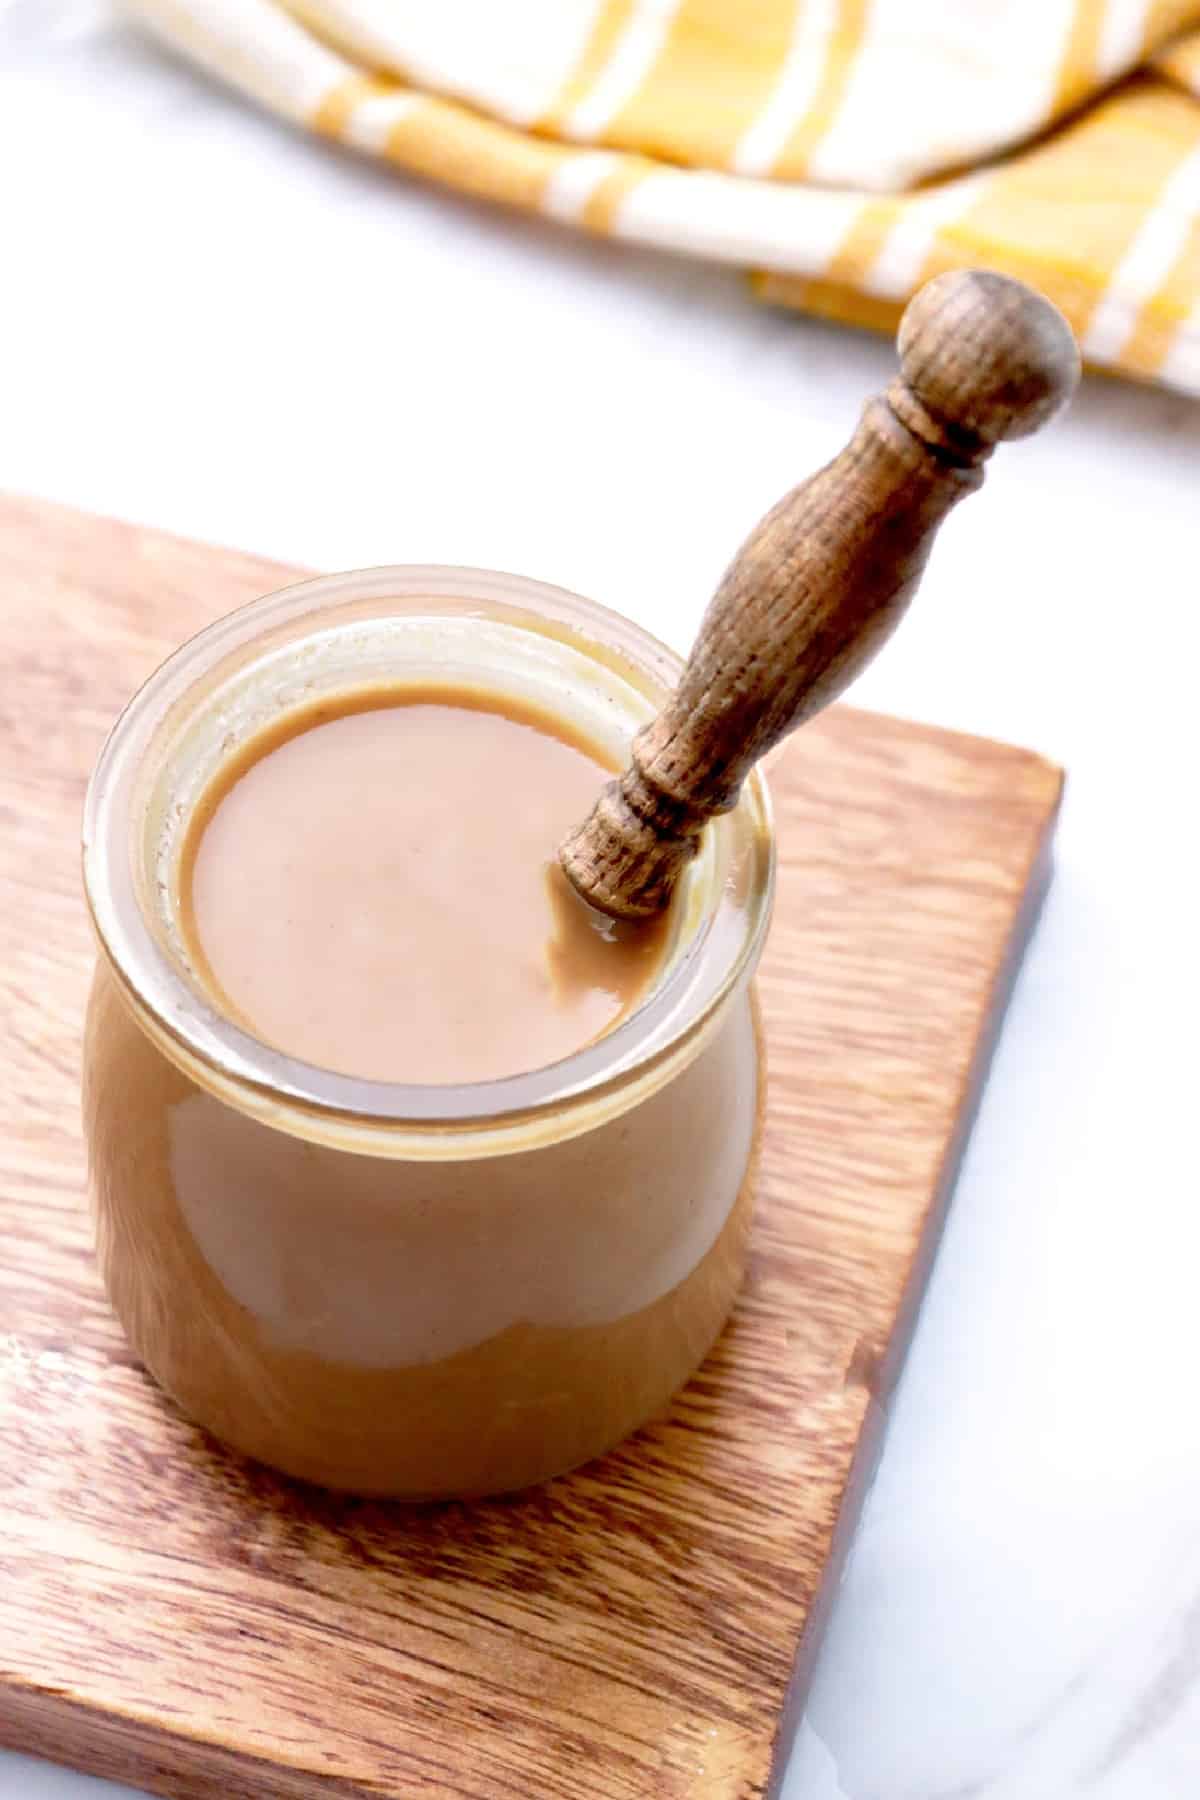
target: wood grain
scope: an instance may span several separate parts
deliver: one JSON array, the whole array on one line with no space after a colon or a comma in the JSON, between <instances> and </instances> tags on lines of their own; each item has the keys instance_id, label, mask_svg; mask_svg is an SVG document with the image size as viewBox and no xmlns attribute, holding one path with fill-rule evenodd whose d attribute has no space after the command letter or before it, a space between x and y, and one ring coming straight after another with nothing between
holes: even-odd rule
<instances>
[{"instance_id":1,"label":"wood grain","mask_svg":"<svg viewBox=\"0 0 1200 1800\"><path fill-rule=\"evenodd\" d=\"M794 740L772 773L782 852L779 910L761 982L773 1079L750 1279L728 1332L667 1418L606 1459L520 1499L418 1510L331 1498L238 1462L177 1416L134 1364L104 1302L92 1260L76 1096L80 1027L91 953L78 884L78 817L87 772L116 708L170 647L221 610L279 584L287 572L259 560L30 502L0 502L0 625L7 678L0 699L0 1020L4 1115L0 1159L0 1742L174 1796L262 1800L530 1800L749 1800L768 1792L787 1742L785 1695L814 1642L820 1592L852 1519L984 1060L1041 871L1061 781L1055 769L1019 750L836 708Z\"/></svg>"},{"instance_id":2,"label":"wood grain","mask_svg":"<svg viewBox=\"0 0 1200 1800\"><path fill-rule=\"evenodd\" d=\"M901 371L886 393L869 403L849 444L830 463L787 493L751 532L724 576L705 614L681 678L661 712L636 735L627 769L605 787L591 812L559 848L560 865L587 902L619 918L648 918L664 908L708 821L733 806L752 766L784 737L824 708L862 671L896 627L915 592L942 522L953 507L983 484L984 463L999 440L1030 435L1067 402L1079 379L1079 355L1068 323L1050 303L1017 280L987 272L954 270L923 286L903 314L898 337Z\"/></svg>"}]
</instances>

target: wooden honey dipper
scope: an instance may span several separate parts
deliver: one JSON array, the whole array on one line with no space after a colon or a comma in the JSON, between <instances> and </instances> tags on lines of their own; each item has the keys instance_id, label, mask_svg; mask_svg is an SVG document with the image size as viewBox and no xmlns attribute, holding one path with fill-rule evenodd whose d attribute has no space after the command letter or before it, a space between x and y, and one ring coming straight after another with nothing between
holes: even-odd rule
<instances>
[{"instance_id":1,"label":"wooden honey dipper","mask_svg":"<svg viewBox=\"0 0 1200 1800\"><path fill-rule=\"evenodd\" d=\"M1079 378L1079 357L1070 327L1050 302L1017 281L985 271L941 275L922 288L904 312L897 337L901 372L884 394L870 401L849 444L831 463L783 497L744 542L710 603L678 686L661 713L637 734L625 774L607 784L587 819L559 847L559 863L573 887L590 905L616 918L643 919L662 911L708 820L733 807L750 768L778 741L833 700L860 672L892 632L917 586L939 525L955 504L982 484L984 463L998 441L1031 435L1067 402Z\"/></svg>"}]
</instances>

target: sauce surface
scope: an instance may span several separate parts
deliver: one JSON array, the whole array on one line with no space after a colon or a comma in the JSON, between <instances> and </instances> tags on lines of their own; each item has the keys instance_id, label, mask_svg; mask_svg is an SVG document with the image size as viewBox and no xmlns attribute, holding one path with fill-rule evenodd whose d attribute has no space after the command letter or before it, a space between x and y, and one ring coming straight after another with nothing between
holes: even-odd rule
<instances>
[{"instance_id":1,"label":"sauce surface","mask_svg":"<svg viewBox=\"0 0 1200 1800\"><path fill-rule=\"evenodd\" d=\"M463 1083L507 1076L553 1063L601 1035L637 1004L661 961L667 921L634 928L613 926L578 902L551 861L560 838L588 812L611 769L598 751L538 710L453 689L381 688L340 695L285 715L242 747L200 800L183 845L180 890L183 930L196 972L219 1006L262 1040L312 1064L362 1078L411 1083Z\"/></svg>"}]
</instances>

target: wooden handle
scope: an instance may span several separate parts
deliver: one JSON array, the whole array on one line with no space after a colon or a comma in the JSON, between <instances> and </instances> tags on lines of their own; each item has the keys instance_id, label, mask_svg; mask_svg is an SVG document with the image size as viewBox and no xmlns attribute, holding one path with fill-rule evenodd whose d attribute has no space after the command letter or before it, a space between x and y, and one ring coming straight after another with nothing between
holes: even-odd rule
<instances>
[{"instance_id":1,"label":"wooden handle","mask_svg":"<svg viewBox=\"0 0 1200 1800\"><path fill-rule=\"evenodd\" d=\"M915 295L897 334L902 371L885 394L868 403L852 441L833 462L784 497L744 542L712 600L675 693L660 715L637 735L626 773L606 786L589 817L559 848L560 865L588 903L615 917L643 918L662 910L708 819L735 806L742 782L755 762L789 732L830 702L859 673L894 629L919 580L939 524L958 500L981 486L984 462L997 442L1031 434L1067 402L1078 380L1079 356L1068 324L1049 302L1016 281L987 272L958 272L936 278Z\"/></svg>"}]
</instances>

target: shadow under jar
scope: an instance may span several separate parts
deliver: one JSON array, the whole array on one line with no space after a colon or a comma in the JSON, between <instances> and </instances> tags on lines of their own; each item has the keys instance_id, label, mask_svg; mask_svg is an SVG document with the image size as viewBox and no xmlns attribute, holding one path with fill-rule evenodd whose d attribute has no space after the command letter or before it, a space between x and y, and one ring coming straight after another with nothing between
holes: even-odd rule
<instances>
[{"instance_id":1,"label":"shadow under jar","mask_svg":"<svg viewBox=\"0 0 1200 1800\"><path fill-rule=\"evenodd\" d=\"M742 1275L762 1112L764 1067L751 981L769 916L774 854L765 787L752 775L736 808L712 825L681 887L663 959L635 1010L607 1034L553 1065L496 1081L425 1087L356 1079L290 1058L223 1014L191 965L181 914L180 863L190 818L228 760L282 712L377 683L458 687L551 715L621 764L633 733L658 710L678 675L679 660L627 620L560 590L503 575L448 568L392 568L307 581L241 609L186 644L144 686L114 728L93 775L84 816L84 882L100 946L84 1045L84 1110L101 1271L137 1356L188 1415L238 1450L304 1479L353 1491L418 1499L476 1495L525 1487L598 1455L661 1411L719 1334Z\"/></svg>"}]
</instances>

